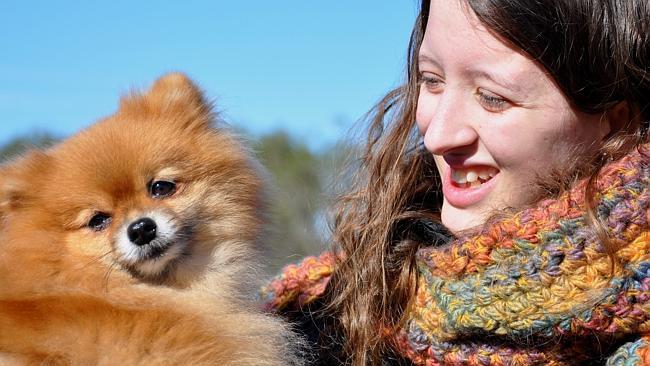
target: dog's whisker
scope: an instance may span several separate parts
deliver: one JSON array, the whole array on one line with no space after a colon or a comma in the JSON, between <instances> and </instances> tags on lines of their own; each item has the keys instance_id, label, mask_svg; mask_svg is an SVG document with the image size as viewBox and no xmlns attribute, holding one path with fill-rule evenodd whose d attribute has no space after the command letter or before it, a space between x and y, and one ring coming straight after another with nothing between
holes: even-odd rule
<instances>
[{"instance_id":1,"label":"dog's whisker","mask_svg":"<svg viewBox=\"0 0 650 366\"><path fill-rule=\"evenodd\" d=\"M119 262L118 264L114 259L108 267L104 275L103 287L104 291L104 292L108 292L110 276L117 266L119 266Z\"/></svg>"},{"instance_id":2,"label":"dog's whisker","mask_svg":"<svg viewBox=\"0 0 650 366\"><path fill-rule=\"evenodd\" d=\"M107 257L114 254L114 250L112 249L111 249L106 252L100 255L95 257L91 260L86 263L86 265L81 267L82 268L86 268L98 263L101 261L102 261Z\"/></svg>"}]
</instances>

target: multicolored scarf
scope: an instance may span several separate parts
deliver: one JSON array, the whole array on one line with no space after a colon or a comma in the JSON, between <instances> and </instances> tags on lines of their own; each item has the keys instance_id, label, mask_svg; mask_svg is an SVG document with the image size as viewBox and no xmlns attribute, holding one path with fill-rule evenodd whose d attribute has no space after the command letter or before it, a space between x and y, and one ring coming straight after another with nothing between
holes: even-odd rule
<instances>
[{"instance_id":1,"label":"multicolored scarf","mask_svg":"<svg viewBox=\"0 0 650 366\"><path fill-rule=\"evenodd\" d=\"M585 182L579 183L558 199L544 201L507 219L486 226L479 234L459 238L442 247L428 247L419 251L417 258L420 272L418 292L408 312L405 326L392 332L399 352L418 365L580 365L584 364L627 365L650 365L650 145L646 144L620 160L609 164L599 173L594 192L595 212L606 229L604 233L617 250L612 252L605 247L585 214ZM277 311L304 306L321 296L335 267L336 258L329 252L317 258L311 257L296 265L287 266L264 290L268 308Z\"/></svg>"}]
</instances>

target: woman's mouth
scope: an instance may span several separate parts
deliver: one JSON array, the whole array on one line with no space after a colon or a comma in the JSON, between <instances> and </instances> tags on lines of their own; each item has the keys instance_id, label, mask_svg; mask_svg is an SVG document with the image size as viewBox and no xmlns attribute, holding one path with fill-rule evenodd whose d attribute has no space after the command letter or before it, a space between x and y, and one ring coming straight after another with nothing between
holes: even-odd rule
<instances>
[{"instance_id":1,"label":"woman's mouth","mask_svg":"<svg viewBox=\"0 0 650 366\"><path fill-rule=\"evenodd\" d=\"M455 169L451 168L451 180L453 184L460 188L473 188L477 187L493 178L498 172L497 168L489 167L479 167L481 168L463 170Z\"/></svg>"},{"instance_id":2,"label":"woman's mouth","mask_svg":"<svg viewBox=\"0 0 650 366\"><path fill-rule=\"evenodd\" d=\"M496 179L500 171L494 167L484 166L473 166L471 167L455 167L457 168L448 167L447 171L443 180L443 193L447 202L456 207L461 208L470 206L482 200L491 191L495 184Z\"/></svg>"}]
</instances>

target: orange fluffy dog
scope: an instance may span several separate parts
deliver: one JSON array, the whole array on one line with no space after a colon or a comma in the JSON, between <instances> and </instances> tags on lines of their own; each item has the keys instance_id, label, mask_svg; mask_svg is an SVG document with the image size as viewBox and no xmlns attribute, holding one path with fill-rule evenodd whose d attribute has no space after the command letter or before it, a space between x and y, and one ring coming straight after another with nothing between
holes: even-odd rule
<instances>
[{"instance_id":1,"label":"orange fluffy dog","mask_svg":"<svg viewBox=\"0 0 650 366\"><path fill-rule=\"evenodd\" d=\"M249 298L254 276L253 249L262 232L264 217L263 185L256 163L229 132L210 126L214 117L200 90L181 74L170 74L158 80L146 94L124 97L117 112L46 152L33 152L0 170L0 364L109 365L282 365L299 363L293 350L295 340L282 322L256 310Z\"/></svg>"}]
</instances>

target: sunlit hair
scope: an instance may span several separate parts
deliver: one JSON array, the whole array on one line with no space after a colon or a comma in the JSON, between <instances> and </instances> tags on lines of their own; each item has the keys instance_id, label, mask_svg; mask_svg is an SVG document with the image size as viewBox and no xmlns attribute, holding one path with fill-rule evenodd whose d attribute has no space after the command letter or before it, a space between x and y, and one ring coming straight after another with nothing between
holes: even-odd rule
<instances>
[{"instance_id":1,"label":"sunlit hair","mask_svg":"<svg viewBox=\"0 0 650 366\"><path fill-rule=\"evenodd\" d=\"M442 202L441 183L431 155L422 148L415 124L416 105L419 91L417 55L422 42L429 12L429 0L423 0L410 40L405 84L387 94L368 114L369 128L365 147L359 160L351 163L355 170L352 188L338 200L334 223L334 243L346 255L339 264L328 291L330 319L337 319L338 337L344 345L344 358L352 365L379 364L390 348L381 330L401 324L404 312L417 289L415 254L421 245L432 245L419 239L410 229L422 220L439 220L439 212ZM540 184L540 193L556 194L576 179L588 177L593 182L598 171L607 161L621 157L646 140L650 113L650 9L647 0L582 0L541 2L537 0L466 0L466 4L476 13L480 21L498 37L522 50L547 70L576 108L588 113L605 115L609 109L622 102L627 104L631 117L608 138L598 156L589 156L573 165L582 167L571 174L563 174L550 185L548 179ZM607 246L609 242L591 207L587 213L592 225ZM585 193L592 202L591 187Z\"/></svg>"}]
</instances>

